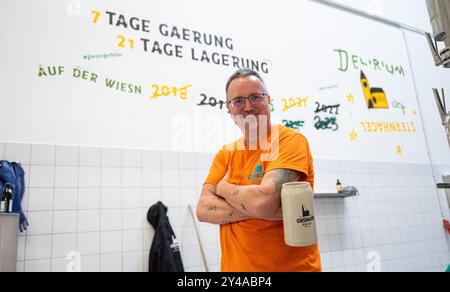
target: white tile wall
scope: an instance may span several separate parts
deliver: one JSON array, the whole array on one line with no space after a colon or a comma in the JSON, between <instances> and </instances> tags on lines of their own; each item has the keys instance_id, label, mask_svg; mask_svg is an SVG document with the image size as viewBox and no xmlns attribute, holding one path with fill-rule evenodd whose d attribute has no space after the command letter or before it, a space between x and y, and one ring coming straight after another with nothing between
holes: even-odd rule
<instances>
[{"instance_id":1,"label":"white tile wall","mask_svg":"<svg viewBox=\"0 0 450 292\"><path fill-rule=\"evenodd\" d=\"M46 189L37 189L29 188L27 193L28 195L28 199L29 203L28 207L28 211L33 212L31 211L36 211L53 210L54 202L54 192L55 190L50 188Z\"/></svg>"},{"instance_id":2,"label":"white tile wall","mask_svg":"<svg viewBox=\"0 0 450 292\"><path fill-rule=\"evenodd\" d=\"M56 166L55 169L55 187L60 188L74 188L78 187L78 167L68 166Z\"/></svg>"},{"instance_id":3,"label":"white tile wall","mask_svg":"<svg viewBox=\"0 0 450 292\"><path fill-rule=\"evenodd\" d=\"M141 168L143 164L142 155L142 151L140 150L134 150L124 149L122 152L122 165L123 167L132 168Z\"/></svg>"},{"instance_id":4,"label":"white tile wall","mask_svg":"<svg viewBox=\"0 0 450 292\"><path fill-rule=\"evenodd\" d=\"M74 188L55 188L54 201L54 210L77 210L78 208L78 189Z\"/></svg>"},{"instance_id":5,"label":"white tile wall","mask_svg":"<svg viewBox=\"0 0 450 292\"><path fill-rule=\"evenodd\" d=\"M77 147L65 146L56 146L55 163L58 166L78 166L79 164L79 148Z\"/></svg>"},{"instance_id":6,"label":"white tile wall","mask_svg":"<svg viewBox=\"0 0 450 292\"><path fill-rule=\"evenodd\" d=\"M71 262L65 257L61 258L56 258L52 259L51 264L51 272L66 272L69 264Z\"/></svg>"},{"instance_id":7,"label":"white tile wall","mask_svg":"<svg viewBox=\"0 0 450 292\"><path fill-rule=\"evenodd\" d=\"M100 226L101 210L80 210L78 211L77 226L77 231L80 232L96 232L100 231Z\"/></svg>"},{"instance_id":8,"label":"white tile wall","mask_svg":"<svg viewBox=\"0 0 450 292\"><path fill-rule=\"evenodd\" d=\"M55 163L55 151L56 147L51 145L32 145L31 148L31 159L30 164L33 165L48 165L53 166Z\"/></svg>"},{"instance_id":9,"label":"white tile wall","mask_svg":"<svg viewBox=\"0 0 450 292\"><path fill-rule=\"evenodd\" d=\"M120 231L108 231L106 232L101 232L100 243L101 241L101 252L102 254L109 253L118 253L122 251L122 239L123 241L122 232Z\"/></svg>"},{"instance_id":10,"label":"white tile wall","mask_svg":"<svg viewBox=\"0 0 450 292\"><path fill-rule=\"evenodd\" d=\"M37 166L31 165L29 173L30 178L29 187L32 188L54 188L55 174L55 167L53 166Z\"/></svg>"},{"instance_id":11,"label":"white tile wall","mask_svg":"<svg viewBox=\"0 0 450 292\"><path fill-rule=\"evenodd\" d=\"M448 242L442 224L441 212L447 211L439 206L437 193L429 165L362 162L332 161L317 160L316 165L316 192L329 191L338 177L346 185L353 185L359 187L360 197L336 200L316 199L320 249L322 253L323 264L326 271L367 271L374 265L366 256L374 252L378 254L382 271L424 271L431 270L444 271L450 260ZM325 165L330 166L330 171L326 171ZM338 164L342 172L338 174ZM350 256L351 251L356 255ZM443 257L442 262L438 257ZM345 175L350 172L351 176Z\"/></svg>"},{"instance_id":12,"label":"white tile wall","mask_svg":"<svg viewBox=\"0 0 450 292\"><path fill-rule=\"evenodd\" d=\"M100 254L100 233L96 232L90 232L88 233L78 233L77 236L77 249L81 255L96 255Z\"/></svg>"},{"instance_id":13,"label":"white tile wall","mask_svg":"<svg viewBox=\"0 0 450 292\"><path fill-rule=\"evenodd\" d=\"M47 259L45 260L32 260L25 262L24 271L27 272L50 272L51 270L51 260Z\"/></svg>"},{"instance_id":14,"label":"white tile wall","mask_svg":"<svg viewBox=\"0 0 450 292\"><path fill-rule=\"evenodd\" d=\"M103 272L119 272L123 271L122 260L122 254L120 253L117 253L113 254L102 254L100 257L100 271Z\"/></svg>"},{"instance_id":15,"label":"white tile wall","mask_svg":"<svg viewBox=\"0 0 450 292\"><path fill-rule=\"evenodd\" d=\"M141 251L137 252L125 252L123 255L123 272L143 272L144 270L144 264L145 260L144 259L143 253L144 252Z\"/></svg>"},{"instance_id":16,"label":"white tile wall","mask_svg":"<svg viewBox=\"0 0 450 292\"><path fill-rule=\"evenodd\" d=\"M142 154L142 166L143 168L147 168L160 169L161 167L161 152L157 151L143 151Z\"/></svg>"},{"instance_id":17,"label":"white tile wall","mask_svg":"<svg viewBox=\"0 0 450 292\"><path fill-rule=\"evenodd\" d=\"M84 272L99 272L100 270L100 256L98 255L93 255L91 256L82 256L81 259L81 270Z\"/></svg>"},{"instance_id":18,"label":"white tile wall","mask_svg":"<svg viewBox=\"0 0 450 292\"><path fill-rule=\"evenodd\" d=\"M147 271L149 251L155 232L146 219L148 208L158 201L163 201L169 208L168 216L180 242L184 264L187 271L204 271L203 264L193 222L187 207L190 203L195 208L203 182L208 173L214 155L206 154L91 148L81 147L0 143L0 157L14 161L21 161L26 170L27 194L23 204L31 223L28 231L19 238L17 271L66 271L70 261L66 257L69 252L76 251L81 257L81 271ZM447 236L442 228L441 207L433 178L450 171L450 166L437 166L433 169L428 165L349 161L316 160L316 192L334 192L337 178L345 185L354 185L360 189L360 197L341 199L321 199L316 201L317 220L324 271L361 271L376 270L379 266L382 271L442 271L450 262L450 256ZM220 268L219 228L208 224L200 224L200 231L210 269L217 272Z\"/></svg>"},{"instance_id":19,"label":"white tile wall","mask_svg":"<svg viewBox=\"0 0 450 292\"><path fill-rule=\"evenodd\" d=\"M29 144L7 143L5 143L4 157L6 160L13 161L18 161L22 163L23 164L30 164L31 154L31 145Z\"/></svg>"},{"instance_id":20,"label":"white tile wall","mask_svg":"<svg viewBox=\"0 0 450 292\"><path fill-rule=\"evenodd\" d=\"M100 209L101 203L100 205L101 197L101 189L99 188L81 188L79 189L78 198L78 209L81 210L85 210Z\"/></svg>"},{"instance_id":21,"label":"white tile wall","mask_svg":"<svg viewBox=\"0 0 450 292\"><path fill-rule=\"evenodd\" d=\"M75 251L77 248L77 235L74 233L70 233L68 234L56 234L53 236L52 247L52 258L65 258L70 251Z\"/></svg>"},{"instance_id":22,"label":"white tile wall","mask_svg":"<svg viewBox=\"0 0 450 292\"><path fill-rule=\"evenodd\" d=\"M97 167L101 166L101 149L99 148L91 148L81 147L79 150L79 166L93 166Z\"/></svg>"}]
</instances>

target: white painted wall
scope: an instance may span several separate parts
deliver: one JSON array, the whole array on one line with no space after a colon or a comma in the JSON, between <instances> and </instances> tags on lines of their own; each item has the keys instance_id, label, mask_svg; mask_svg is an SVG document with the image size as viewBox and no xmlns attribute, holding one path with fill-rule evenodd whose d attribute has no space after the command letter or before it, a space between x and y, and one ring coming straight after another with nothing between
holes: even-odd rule
<instances>
[{"instance_id":1,"label":"white painted wall","mask_svg":"<svg viewBox=\"0 0 450 292\"><path fill-rule=\"evenodd\" d=\"M428 13L425 0L333 0L330 2L335 2L347 6L375 15L425 31L431 32L432 30Z\"/></svg>"},{"instance_id":2,"label":"white painted wall","mask_svg":"<svg viewBox=\"0 0 450 292\"><path fill-rule=\"evenodd\" d=\"M219 2L211 6L210 1L202 0L191 2L176 0L153 3L141 0L129 5L121 1L82 1L78 12L67 11L67 2L52 0L36 2L20 0L2 2L0 24L8 39L0 56L0 78L7 85L0 90L0 101L5 109L20 109L20 115L9 110L0 116L0 140L17 142L142 148L160 150L214 152L237 136L235 125L223 109L197 106L203 94L224 100L224 83L236 68L196 62L190 59L191 48L197 49L197 59L203 50L264 61L270 64L270 72L264 75L275 104L274 121L280 123L284 120L304 120L305 126L299 130L309 139L315 158L349 159L424 163L428 161L425 141L419 116L414 116L412 111L418 108L413 82L401 29L307 0L283 2L283 7L272 1L235 1ZM160 23L233 38L234 50L213 48L163 36L157 31ZM372 87L382 87L387 94L389 109L368 110L360 81L361 69L365 72ZM184 59L144 52L140 41L142 37L184 46ZM110 25L105 10L125 14L126 18L139 17L150 20L151 33L137 32L131 29ZM181 87L192 84L186 101L171 95L152 100L153 84ZM366 130L365 122L384 123L414 123L416 131L397 133ZM105 88L105 78L141 85L143 93L135 95ZM338 130L316 129L317 117L324 119L337 116ZM73 69L78 67L98 75L98 83L73 77ZM64 66L64 73L59 76L39 76L40 66ZM375 58L379 63L403 67L405 75L389 74L384 67L379 71L373 66ZM340 105L340 114L315 113L317 102L323 105ZM87 54L118 53L124 54L117 58L89 60L83 59ZM135 48L118 48L119 34L135 40ZM298 97L309 98L307 106L284 109L286 103L296 102ZM346 50L346 70L340 71L340 56L336 49ZM396 100L408 107L404 113L391 105ZM97 24L93 24L93 9L102 13ZM358 135L355 142L349 138L353 131ZM19 13L23 16L20 23L15 16ZM354 104L347 99L349 95L354 96ZM260 21L253 21L255 14Z\"/></svg>"}]
</instances>

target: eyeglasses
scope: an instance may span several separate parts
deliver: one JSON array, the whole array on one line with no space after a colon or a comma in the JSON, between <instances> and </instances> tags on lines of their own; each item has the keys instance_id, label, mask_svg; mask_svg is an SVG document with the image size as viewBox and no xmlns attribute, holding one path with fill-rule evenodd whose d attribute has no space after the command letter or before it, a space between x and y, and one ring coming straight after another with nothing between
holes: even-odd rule
<instances>
[{"instance_id":1,"label":"eyeglasses","mask_svg":"<svg viewBox=\"0 0 450 292\"><path fill-rule=\"evenodd\" d=\"M264 98L268 96L268 94L254 94L247 98L239 97L227 102L233 108L241 108L246 105L246 100L248 100L254 105L258 104L262 102Z\"/></svg>"}]
</instances>

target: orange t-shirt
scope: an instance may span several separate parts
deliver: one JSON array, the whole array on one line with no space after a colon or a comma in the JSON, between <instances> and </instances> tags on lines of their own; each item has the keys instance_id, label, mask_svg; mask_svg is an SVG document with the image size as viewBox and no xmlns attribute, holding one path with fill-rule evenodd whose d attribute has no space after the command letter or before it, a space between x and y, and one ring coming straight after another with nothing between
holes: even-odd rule
<instances>
[{"instance_id":1,"label":"orange t-shirt","mask_svg":"<svg viewBox=\"0 0 450 292\"><path fill-rule=\"evenodd\" d=\"M322 270L318 244L306 248L291 247L287 246L284 241L283 221L273 222L253 219L226 225L221 225L220 229L221 247L222 256L221 267L222 272L300 272L304 271L313 272L318 272ZM290 169L303 173L299 181L306 181L314 188L314 177L313 162L308 143L305 137L296 131L282 126L274 126L279 128L279 139L272 139L278 142L279 147L276 155L271 154L271 161L262 161L261 154L271 152L259 150L231 150L225 146L216 156L205 184L216 185L221 181L227 172L228 165L230 165L230 177L229 182L236 185L259 185L265 173L275 169ZM231 145L236 146L244 140L240 139Z\"/></svg>"}]
</instances>

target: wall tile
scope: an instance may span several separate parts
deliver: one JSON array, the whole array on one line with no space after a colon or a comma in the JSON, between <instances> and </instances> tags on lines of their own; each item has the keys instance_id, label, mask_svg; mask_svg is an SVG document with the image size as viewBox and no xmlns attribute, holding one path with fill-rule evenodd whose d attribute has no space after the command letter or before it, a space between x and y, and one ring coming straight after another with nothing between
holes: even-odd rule
<instances>
[{"instance_id":1,"label":"wall tile","mask_svg":"<svg viewBox=\"0 0 450 292\"><path fill-rule=\"evenodd\" d=\"M51 245L52 235L37 235L35 236L27 236L26 243L26 261L34 260L39 259L47 259L51 257ZM27 262L24 266L27 267Z\"/></svg>"},{"instance_id":2,"label":"wall tile","mask_svg":"<svg viewBox=\"0 0 450 292\"><path fill-rule=\"evenodd\" d=\"M100 209L101 205L100 203L101 197L101 189L99 188L81 188L80 190L79 188L78 199L78 209L81 210L96 209Z\"/></svg>"},{"instance_id":3,"label":"wall tile","mask_svg":"<svg viewBox=\"0 0 450 292\"><path fill-rule=\"evenodd\" d=\"M78 169L79 183L79 187L83 188L87 187L91 188L100 187L101 185L101 168L97 167L81 167Z\"/></svg>"},{"instance_id":4,"label":"wall tile","mask_svg":"<svg viewBox=\"0 0 450 292\"><path fill-rule=\"evenodd\" d=\"M140 150L132 150L124 149L122 152L123 157L122 158L122 166L124 167L137 168L141 168L142 166L142 151Z\"/></svg>"},{"instance_id":5,"label":"wall tile","mask_svg":"<svg viewBox=\"0 0 450 292\"><path fill-rule=\"evenodd\" d=\"M101 230L104 231L114 231L121 230L122 228L122 210L120 209L113 209L109 210L102 210L101 213Z\"/></svg>"},{"instance_id":6,"label":"wall tile","mask_svg":"<svg viewBox=\"0 0 450 292\"><path fill-rule=\"evenodd\" d=\"M31 160L31 145L29 144L7 143L5 145L4 155L6 160L13 161L18 161L23 164L30 164Z\"/></svg>"},{"instance_id":7,"label":"wall tile","mask_svg":"<svg viewBox=\"0 0 450 292\"><path fill-rule=\"evenodd\" d=\"M100 229L101 212L98 210L80 210L78 211L77 222L77 226L78 232L90 232L99 231Z\"/></svg>"},{"instance_id":8,"label":"wall tile","mask_svg":"<svg viewBox=\"0 0 450 292\"><path fill-rule=\"evenodd\" d=\"M78 187L78 168L76 167L56 166L55 171L55 187L59 188L60 187L67 187L74 188Z\"/></svg>"},{"instance_id":9,"label":"wall tile","mask_svg":"<svg viewBox=\"0 0 450 292\"><path fill-rule=\"evenodd\" d=\"M133 187L141 187L142 185L142 170L139 168L124 168L122 169L123 177L123 186L128 188Z\"/></svg>"},{"instance_id":10,"label":"wall tile","mask_svg":"<svg viewBox=\"0 0 450 292\"><path fill-rule=\"evenodd\" d=\"M31 146L31 165L55 165L55 146L49 145L35 145L35 144Z\"/></svg>"},{"instance_id":11,"label":"wall tile","mask_svg":"<svg viewBox=\"0 0 450 292\"><path fill-rule=\"evenodd\" d=\"M161 187L161 170L159 169L154 169L144 168L142 172L143 183L143 187L146 188L156 188Z\"/></svg>"},{"instance_id":12,"label":"wall tile","mask_svg":"<svg viewBox=\"0 0 450 292\"><path fill-rule=\"evenodd\" d=\"M122 198L123 196L121 188L103 188L101 192L101 203L102 209L117 209L122 208L122 203L123 205Z\"/></svg>"},{"instance_id":13,"label":"wall tile","mask_svg":"<svg viewBox=\"0 0 450 292\"><path fill-rule=\"evenodd\" d=\"M55 167L53 166L32 166L31 165L29 177L30 176L29 188L52 188L54 187L55 177Z\"/></svg>"},{"instance_id":14,"label":"wall tile","mask_svg":"<svg viewBox=\"0 0 450 292\"><path fill-rule=\"evenodd\" d=\"M98 148L80 147L79 156L79 166L91 166L100 167L101 165L101 150L102 149Z\"/></svg>"},{"instance_id":15,"label":"wall tile","mask_svg":"<svg viewBox=\"0 0 450 292\"><path fill-rule=\"evenodd\" d=\"M143 168L160 169L161 167L161 152L157 151L143 151L142 156L142 166Z\"/></svg>"},{"instance_id":16,"label":"wall tile","mask_svg":"<svg viewBox=\"0 0 450 292\"><path fill-rule=\"evenodd\" d=\"M65 146L56 146L56 153L55 164L58 166L78 166L79 162L79 147Z\"/></svg>"},{"instance_id":17,"label":"wall tile","mask_svg":"<svg viewBox=\"0 0 450 292\"><path fill-rule=\"evenodd\" d=\"M161 168L166 169L178 169L178 153L176 152L167 152L163 151L165 152L161 152Z\"/></svg>"},{"instance_id":18,"label":"wall tile","mask_svg":"<svg viewBox=\"0 0 450 292\"><path fill-rule=\"evenodd\" d=\"M65 233L73 233L77 231L77 211L55 211L54 213L53 232L54 234Z\"/></svg>"},{"instance_id":19,"label":"wall tile","mask_svg":"<svg viewBox=\"0 0 450 292\"><path fill-rule=\"evenodd\" d=\"M98 232L90 232L88 233L78 233L77 238L77 245L79 253L83 256L91 255L95 255L100 253L100 233Z\"/></svg>"},{"instance_id":20,"label":"wall tile","mask_svg":"<svg viewBox=\"0 0 450 292\"><path fill-rule=\"evenodd\" d=\"M123 272L143 272L144 270L144 262L147 263L148 261L144 259L143 252L141 251L139 252L125 252L123 255Z\"/></svg>"},{"instance_id":21,"label":"wall tile","mask_svg":"<svg viewBox=\"0 0 450 292\"><path fill-rule=\"evenodd\" d=\"M142 251L143 249L143 234L142 230L126 230L124 231L123 232L123 251L126 252L131 252Z\"/></svg>"},{"instance_id":22,"label":"wall tile","mask_svg":"<svg viewBox=\"0 0 450 292\"><path fill-rule=\"evenodd\" d=\"M53 220L54 222L53 213L50 211L38 211L34 212L29 212L28 215L28 220L30 224L27 231L27 235L47 235L52 233L53 229Z\"/></svg>"},{"instance_id":23,"label":"wall tile","mask_svg":"<svg viewBox=\"0 0 450 292\"><path fill-rule=\"evenodd\" d=\"M142 223L142 215L141 208L137 209L125 209L121 212L123 212L123 229L141 229L143 228Z\"/></svg>"},{"instance_id":24,"label":"wall tile","mask_svg":"<svg viewBox=\"0 0 450 292\"><path fill-rule=\"evenodd\" d=\"M78 199L78 190L75 188L63 188L61 189L55 189L54 200L54 210L75 210L77 209Z\"/></svg>"},{"instance_id":25,"label":"wall tile","mask_svg":"<svg viewBox=\"0 0 450 292\"><path fill-rule=\"evenodd\" d=\"M98 255L94 255L90 256L82 256L81 259L81 271L84 272L100 272L100 256Z\"/></svg>"},{"instance_id":26,"label":"wall tile","mask_svg":"<svg viewBox=\"0 0 450 292\"><path fill-rule=\"evenodd\" d=\"M60 257L65 258L68 256L69 252L72 252L77 250L77 239L76 234L57 234L53 236L52 249L52 258L56 258Z\"/></svg>"},{"instance_id":27,"label":"wall tile","mask_svg":"<svg viewBox=\"0 0 450 292\"><path fill-rule=\"evenodd\" d=\"M122 170L121 168L103 167L101 171L101 177L102 181L101 182L101 186L105 188L122 187Z\"/></svg>"},{"instance_id":28,"label":"wall tile","mask_svg":"<svg viewBox=\"0 0 450 292\"><path fill-rule=\"evenodd\" d=\"M28 198L29 202L28 209L30 211L46 211L53 210L54 194L54 189L38 189L30 188L28 194Z\"/></svg>"},{"instance_id":29,"label":"wall tile","mask_svg":"<svg viewBox=\"0 0 450 292\"><path fill-rule=\"evenodd\" d=\"M100 243L101 241L101 252L102 254L109 253L117 253L122 252L122 232L120 231L108 231L106 232L101 232Z\"/></svg>"},{"instance_id":30,"label":"wall tile","mask_svg":"<svg viewBox=\"0 0 450 292\"><path fill-rule=\"evenodd\" d=\"M122 165L122 150L118 149L102 149L101 152L101 162L103 167L121 167Z\"/></svg>"},{"instance_id":31,"label":"wall tile","mask_svg":"<svg viewBox=\"0 0 450 292\"><path fill-rule=\"evenodd\" d=\"M51 260L49 259L45 259L43 260L34 260L26 261L25 264L25 272L50 272L51 270Z\"/></svg>"},{"instance_id":32,"label":"wall tile","mask_svg":"<svg viewBox=\"0 0 450 292\"><path fill-rule=\"evenodd\" d=\"M161 183L162 187L171 188L179 187L179 171L175 169L162 169L161 172Z\"/></svg>"},{"instance_id":33,"label":"wall tile","mask_svg":"<svg viewBox=\"0 0 450 292\"><path fill-rule=\"evenodd\" d=\"M126 209L129 208L141 208L142 206L142 189L140 188L124 188L122 191L122 207Z\"/></svg>"},{"instance_id":34,"label":"wall tile","mask_svg":"<svg viewBox=\"0 0 450 292\"><path fill-rule=\"evenodd\" d=\"M194 153L179 153L179 168L182 169L196 169L196 157Z\"/></svg>"},{"instance_id":35,"label":"wall tile","mask_svg":"<svg viewBox=\"0 0 450 292\"><path fill-rule=\"evenodd\" d=\"M122 255L121 253L118 253L114 254L104 254L100 256L100 271L103 272L122 272Z\"/></svg>"}]
</instances>

